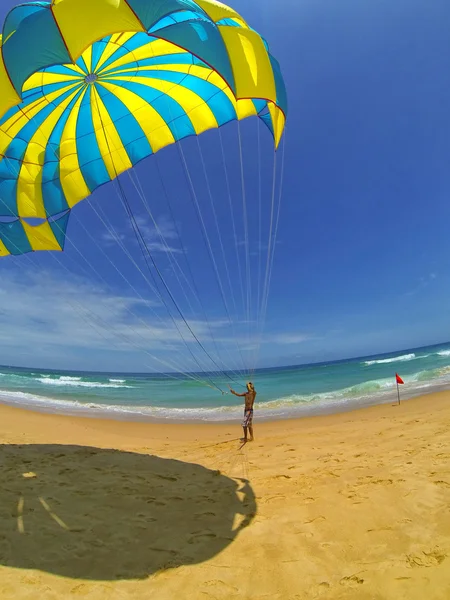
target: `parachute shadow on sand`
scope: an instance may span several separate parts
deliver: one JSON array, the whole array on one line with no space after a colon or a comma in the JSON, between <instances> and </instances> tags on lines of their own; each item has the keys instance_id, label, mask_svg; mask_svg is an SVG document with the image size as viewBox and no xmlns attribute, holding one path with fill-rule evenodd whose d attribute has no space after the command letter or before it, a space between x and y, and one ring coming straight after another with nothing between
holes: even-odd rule
<instances>
[{"instance_id":1,"label":"parachute shadow on sand","mask_svg":"<svg viewBox=\"0 0 450 600\"><path fill-rule=\"evenodd\" d=\"M0 565L16 568L39 570L66 577L89 580L142 579L162 570L200 563L212 558L233 542L243 528L250 524L256 512L256 500L251 487L245 479L236 481L199 465L129 452L77 446L53 445L1 445L0 450Z\"/></svg>"}]
</instances>

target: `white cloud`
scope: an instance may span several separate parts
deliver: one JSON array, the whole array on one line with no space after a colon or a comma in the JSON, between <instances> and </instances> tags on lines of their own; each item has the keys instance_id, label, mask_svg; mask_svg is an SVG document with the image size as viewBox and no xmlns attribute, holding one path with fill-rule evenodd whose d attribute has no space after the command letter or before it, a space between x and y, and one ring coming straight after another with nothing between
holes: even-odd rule
<instances>
[{"instance_id":1,"label":"white cloud","mask_svg":"<svg viewBox=\"0 0 450 600\"><path fill-rule=\"evenodd\" d=\"M299 344L312 339L312 335L299 332L290 332L286 333L282 333L269 336L265 339L265 343L274 343L280 345L290 345Z\"/></svg>"},{"instance_id":2,"label":"white cloud","mask_svg":"<svg viewBox=\"0 0 450 600\"><path fill-rule=\"evenodd\" d=\"M163 306L154 302L152 298L144 299L121 292L113 293L99 282L91 281L66 272L27 270L3 271L0 289L0 364L44 367L65 369L108 370L200 370L181 338L179 332ZM210 315L209 323L201 319L188 317L188 322L199 339L222 368L240 369L242 365L236 345L237 340L244 358L251 360L259 344L257 336L245 335L236 340L233 331L247 331L247 323L238 321L232 329L227 319ZM298 332L269 332L263 337L262 344L295 345L310 339L310 335ZM182 319L177 314L175 322L189 346L206 370L216 368L200 349ZM216 343L222 358L216 357ZM211 340L212 329L215 345ZM160 321L154 311L162 317Z\"/></svg>"},{"instance_id":3,"label":"white cloud","mask_svg":"<svg viewBox=\"0 0 450 600\"><path fill-rule=\"evenodd\" d=\"M166 253L179 254L183 251L174 243L178 240L178 234L175 225L167 216L163 216L156 220L156 227L149 215L143 216L141 215L134 218L141 234L148 248L151 253ZM128 240L132 240L133 245L138 243L135 235L132 223L128 219L125 232L117 229L108 229L103 233L102 238L107 244L116 244L119 240L127 247Z\"/></svg>"},{"instance_id":4,"label":"white cloud","mask_svg":"<svg viewBox=\"0 0 450 600\"><path fill-rule=\"evenodd\" d=\"M160 321L153 310L159 308L153 301L118 293L114 295L100 285L75 276L68 279L67 273L24 271L13 274L5 271L2 276L0 291L0 364L17 364L18 356L21 364L26 360L19 357L33 357L33 364L47 363L60 365L63 357L78 356L107 355L111 358L113 352L119 352L119 357L129 354L138 355L157 370L168 369L167 361L177 369L195 368L173 322L166 317ZM199 319L188 322L200 339L207 339L210 326L219 337L222 330L227 323L221 319L211 320L209 326ZM176 324L191 347L196 343L181 319L177 319ZM156 360L146 356L145 351L157 356ZM91 364L93 370L100 367Z\"/></svg>"},{"instance_id":5,"label":"white cloud","mask_svg":"<svg viewBox=\"0 0 450 600\"><path fill-rule=\"evenodd\" d=\"M406 296L411 296L416 294L421 291L425 288L429 286L432 282L436 280L438 276L435 272L431 272L426 276L420 277L416 286L403 294Z\"/></svg>"}]
</instances>

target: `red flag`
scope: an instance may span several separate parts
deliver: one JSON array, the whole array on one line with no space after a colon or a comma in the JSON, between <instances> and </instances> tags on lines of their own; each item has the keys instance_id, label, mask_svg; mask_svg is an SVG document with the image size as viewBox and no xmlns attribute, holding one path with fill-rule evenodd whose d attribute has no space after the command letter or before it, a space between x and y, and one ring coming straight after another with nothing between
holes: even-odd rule
<instances>
[{"instance_id":1,"label":"red flag","mask_svg":"<svg viewBox=\"0 0 450 600\"><path fill-rule=\"evenodd\" d=\"M397 384L404 384L404 382L400 376L396 373L396 380Z\"/></svg>"}]
</instances>

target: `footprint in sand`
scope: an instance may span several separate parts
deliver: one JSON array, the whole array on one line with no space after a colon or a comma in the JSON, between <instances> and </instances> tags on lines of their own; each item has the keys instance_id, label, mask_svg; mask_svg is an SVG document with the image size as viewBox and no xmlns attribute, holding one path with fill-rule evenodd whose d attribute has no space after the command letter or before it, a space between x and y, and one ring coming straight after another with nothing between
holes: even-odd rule
<instances>
[{"instance_id":1,"label":"footprint in sand","mask_svg":"<svg viewBox=\"0 0 450 600\"><path fill-rule=\"evenodd\" d=\"M344 586L351 587L357 587L362 584L364 583L364 579L360 578L355 574L353 575L348 577L344 577L341 579L339 583Z\"/></svg>"},{"instance_id":2,"label":"footprint in sand","mask_svg":"<svg viewBox=\"0 0 450 600\"><path fill-rule=\"evenodd\" d=\"M85 584L80 584L78 585L77 585L70 590L70 593L76 595L84 595L88 593L87 585Z\"/></svg>"},{"instance_id":3,"label":"footprint in sand","mask_svg":"<svg viewBox=\"0 0 450 600\"><path fill-rule=\"evenodd\" d=\"M160 474L156 474L156 478L157 477L160 479L168 481L176 482L179 479L176 477L168 476Z\"/></svg>"},{"instance_id":4,"label":"footprint in sand","mask_svg":"<svg viewBox=\"0 0 450 600\"><path fill-rule=\"evenodd\" d=\"M326 520L326 518L324 516L320 515L316 517L315 517L304 522L304 524L310 524L316 521L319 521Z\"/></svg>"},{"instance_id":5,"label":"footprint in sand","mask_svg":"<svg viewBox=\"0 0 450 600\"><path fill-rule=\"evenodd\" d=\"M429 552L423 551L419 553L407 555L406 558L409 567L414 568L430 567L437 566L443 562L448 556L439 548L437 547Z\"/></svg>"},{"instance_id":6,"label":"footprint in sand","mask_svg":"<svg viewBox=\"0 0 450 600\"><path fill-rule=\"evenodd\" d=\"M187 541L188 544L192 544L201 542L205 540L206 539L213 539L217 537L215 533L208 531L204 531L206 532L194 532L193 534Z\"/></svg>"},{"instance_id":7,"label":"footprint in sand","mask_svg":"<svg viewBox=\"0 0 450 600\"><path fill-rule=\"evenodd\" d=\"M225 598L230 598L232 593L233 597L239 593L239 589L221 580L208 580L203 585L208 588L213 588L213 596L207 591L202 591L202 594L212 599Z\"/></svg>"}]
</instances>

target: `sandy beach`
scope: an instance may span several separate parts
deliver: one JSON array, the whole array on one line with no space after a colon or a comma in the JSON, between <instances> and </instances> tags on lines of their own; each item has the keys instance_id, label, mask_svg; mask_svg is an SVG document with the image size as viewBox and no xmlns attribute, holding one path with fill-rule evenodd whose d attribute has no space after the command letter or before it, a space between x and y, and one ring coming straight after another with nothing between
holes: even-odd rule
<instances>
[{"instance_id":1,"label":"sandy beach","mask_svg":"<svg viewBox=\"0 0 450 600\"><path fill-rule=\"evenodd\" d=\"M401 406L385 405L341 414L262 424L255 423L256 442L241 447L239 425L162 425L55 416L0 406L0 599L44 600L81 597L94 600L145 599L269 599L446 600L450 597L450 391L405 401Z\"/></svg>"}]
</instances>

